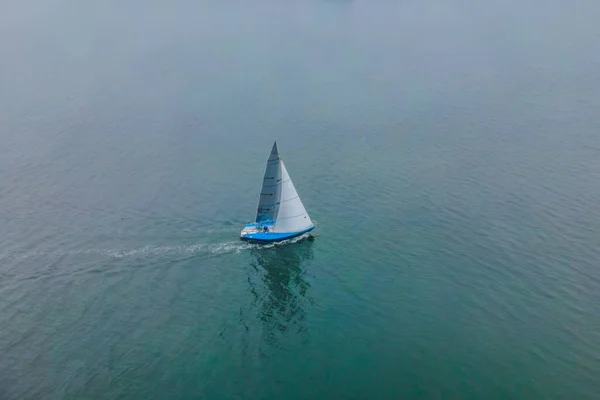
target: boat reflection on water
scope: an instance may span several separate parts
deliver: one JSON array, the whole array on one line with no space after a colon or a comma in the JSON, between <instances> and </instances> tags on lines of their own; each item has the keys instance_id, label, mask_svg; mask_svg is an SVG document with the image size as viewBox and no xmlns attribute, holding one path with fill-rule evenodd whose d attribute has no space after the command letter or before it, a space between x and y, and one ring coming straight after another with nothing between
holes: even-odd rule
<instances>
[{"instance_id":1,"label":"boat reflection on water","mask_svg":"<svg viewBox=\"0 0 600 400\"><path fill-rule=\"evenodd\" d=\"M313 242L305 239L294 243L285 244L278 246L268 247L258 247L251 250L253 258L248 278L249 289L253 296L252 308L262 325L261 338L270 345L278 347L285 346L285 342L293 341L296 336L300 339L306 331L305 320L306 306L310 304L311 300L307 293L310 285L306 280L306 267L313 256L312 249Z\"/></svg>"}]
</instances>

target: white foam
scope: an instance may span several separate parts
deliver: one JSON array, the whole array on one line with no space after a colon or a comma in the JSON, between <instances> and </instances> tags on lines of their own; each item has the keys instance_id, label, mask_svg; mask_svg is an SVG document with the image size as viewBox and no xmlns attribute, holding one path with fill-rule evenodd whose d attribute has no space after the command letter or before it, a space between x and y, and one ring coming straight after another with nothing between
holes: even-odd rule
<instances>
[{"instance_id":1,"label":"white foam","mask_svg":"<svg viewBox=\"0 0 600 400\"><path fill-rule=\"evenodd\" d=\"M305 233L301 235L294 238L288 239L278 242L265 244L260 247L264 248L273 248L273 247L296 243L305 239L309 237L311 233Z\"/></svg>"},{"instance_id":2,"label":"white foam","mask_svg":"<svg viewBox=\"0 0 600 400\"><path fill-rule=\"evenodd\" d=\"M84 255L96 255L113 258L142 257L152 256L196 255L219 255L233 253L239 253L246 250L253 249L268 249L279 246L296 243L307 238L311 234L307 233L297 237L276 243L262 244L255 244L239 241L235 241L220 243L201 243L189 245L150 245L132 248L118 249L96 248L78 249L74 249L63 251L35 252L31 252L19 254L6 254L0 255L0 259L5 258L26 258L40 256L53 256L58 257Z\"/></svg>"}]
</instances>

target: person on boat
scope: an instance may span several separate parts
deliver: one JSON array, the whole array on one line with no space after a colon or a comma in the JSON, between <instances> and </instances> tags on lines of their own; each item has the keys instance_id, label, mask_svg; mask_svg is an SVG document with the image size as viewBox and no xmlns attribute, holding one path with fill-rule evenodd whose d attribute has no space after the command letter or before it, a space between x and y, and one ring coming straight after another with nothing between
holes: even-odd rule
<instances>
[{"instance_id":1,"label":"person on boat","mask_svg":"<svg viewBox=\"0 0 600 400\"><path fill-rule=\"evenodd\" d=\"M265 225L263 229L264 233L268 233L269 231L268 227L266 226Z\"/></svg>"}]
</instances>

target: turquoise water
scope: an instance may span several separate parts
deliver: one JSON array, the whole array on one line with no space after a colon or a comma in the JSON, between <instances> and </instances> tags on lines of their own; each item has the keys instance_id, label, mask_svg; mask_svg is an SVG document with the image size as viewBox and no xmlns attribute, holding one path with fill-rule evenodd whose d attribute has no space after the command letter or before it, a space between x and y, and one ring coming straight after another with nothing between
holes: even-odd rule
<instances>
[{"instance_id":1,"label":"turquoise water","mask_svg":"<svg viewBox=\"0 0 600 400\"><path fill-rule=\"evenodd\" d=\"M0 356L0 399L593 399L600 393L600 270L600 137L600 33L597 3L581 1L569 8L556 2L505 2L496 6L472 1L418 3L342 1L261 2L105 2L101 4L57 0L8 2L0 13ZM254 217L264 167L274 138L311 217L317 221L316 240L262 247L237 240L242 225Z\"/></svg>"}]
</instances>

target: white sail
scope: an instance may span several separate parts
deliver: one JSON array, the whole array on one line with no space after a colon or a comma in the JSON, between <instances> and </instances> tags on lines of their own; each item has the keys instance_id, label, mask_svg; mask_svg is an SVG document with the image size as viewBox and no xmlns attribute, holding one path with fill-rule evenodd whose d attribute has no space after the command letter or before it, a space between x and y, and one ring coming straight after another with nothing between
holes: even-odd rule
<instances>
[{"instance_id":1,"label":"white sail","mask_svg":"<svg viewBox=\"0 0 600 400\"><path fill-rule=\"evenodd\" d=\"M313 223L308 214L291 180L283 161L279 160L281 172L281 182L280 203L276 223L272 231L284 233L291 232L301 232L313 226Z\"/></svg>"},{"instance_id":2,"label":"white sail","mask_svg":"<svg viewBox=\"0 0 600 400\"><path fill-rule=\"evenodd\" d=\"M266 167L257 211L256 222L259 223L265 223L274 222L276 219L278 214L281 195L281 185L282 177L281 164L276 141L272 148Z\"/></svg>"}]
</instances>

